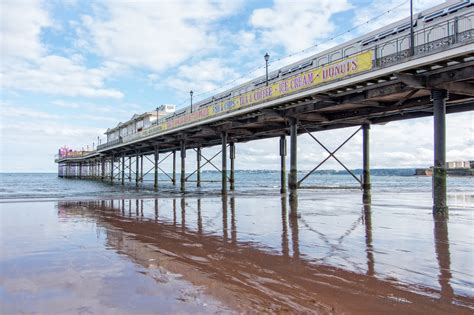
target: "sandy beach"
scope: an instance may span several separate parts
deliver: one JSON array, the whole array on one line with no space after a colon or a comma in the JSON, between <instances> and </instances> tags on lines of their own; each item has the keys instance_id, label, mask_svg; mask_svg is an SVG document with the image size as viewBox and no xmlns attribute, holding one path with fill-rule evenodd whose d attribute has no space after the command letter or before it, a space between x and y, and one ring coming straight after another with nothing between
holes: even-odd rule
<instances>
[{"instance_id":1,"label":"sandy beach","mask_svg":"<svg viewBox=\"0 0 474 315\"><path fill-rule=\"evenodd\" d=\"M170 196L162 198L32 201L1 202L1 217L0 302L2 313L78 314L253 313L297 313L346 314L387 313L434 314L470 314L474 311L472 248L472 196L468 194L451 194L450 220L438 220L432 216L429 195L422 193L403 193L394 198L385 193L376 194L371 206L361 206L359 191L301 191L298 202L291 202L275 194L255 196L235 194L226 197Z\"/></svg>"}]
</instances>

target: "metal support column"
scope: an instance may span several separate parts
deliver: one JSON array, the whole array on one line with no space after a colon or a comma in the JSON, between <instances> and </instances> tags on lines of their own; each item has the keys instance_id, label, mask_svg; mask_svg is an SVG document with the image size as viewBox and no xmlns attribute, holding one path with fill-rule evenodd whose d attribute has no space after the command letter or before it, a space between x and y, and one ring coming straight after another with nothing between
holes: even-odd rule
<instances>
[{"instance_id":1,"label":"metal support column","mask_svg":"<svg viewBox=\"0 0 474 315\"><path fill-rule=\"evenodd\" d=\"M176 185L176 152L177 151L173 150L172 155L172 181L173 185Z\"/></svg>"},{"instance_id":2,"label":"metal support column","mask_svg":"<svg viewBox=\"0 0 474 315\"><path fill-rule=\"evenodd\" d=\"M104 181L105 179L105 159L106 158L102 157L101 162L101 180Z\"/></svg>"},{"instance_id":3,"label":"metal support column","mask_svg":"<svg viewBox=\"0 0 474 315\"><path fill-rule=\"evenodd\" d=\"M129 181L130 183L132 179L132 156L129 156L129 179L128 177Z\"/></svg>"},{"instance_id":4,"label":"metal support column","mask_svg":"<svg viewBox=\"0 0 474 315\"><path fill-rule=\"evenodd\" d=\"M136 187L140 186L139 185L139 153L137 150L136 155L135 163L136 169L135 175L136 179L135 177Z\"/></svg>"},{"instance_id":5,"label":"metal support column","mask_svg":"<svg viewBox=\"0 0 474 315\"><path fill-rule=\"evenodd\" d=\"M432 181L433 187L432 195L433 197L433 212L437 214L447 214L448 209L446 199L447 199L446 190L446 175L447 177L446 168L446 99L448 98L448 94L446 90L432 90L431 96L433 101L434 121L434 164Z\"/></svg>"},{"instance_id":6,"label":"metal support column","mask_svg":"<svg viewBox=\"0 0 474 315\"><path fill-rule=\"evenodd\" d=\"M159 147L156 145L154 149L155 149L154 154L154 186L155 192L158 188L158 170L159 152Z\"/></svg>"},{"instance_id":7,"label":"metal support column","mask_svg":"<svg viewBox=\"0 0 474 315\"><path fill-rule=\"evenodd\" d=\"M225 131L221 133L222 149L222 194L226 194L227 192L227 131L226 133Z\"/></svg>"},{"instance_id":8,"label":"metal support column","mask_svg":"<svg viewBox=\"0 0 474 315\"><path fill-rule=\"evenodd\" d=\"M122 186L124 185L125 181L125 154L122 155L121 172L121 182Z\"/></svg>"},{"instance_id":9,"label":"metal support column","mask_svg":"<svg viewBox=\"0 0 474 315\"><path fill-rule=\"evenodd\" d=\"M297 174L297 121L295 118L291 118L290 121L290 167L289 182L290 198L296 197L298 185Z\"/></svg>"},{"instance_id":10,"label":"metal support column","mask_svg":"<svg viewBox=\"0 0 474 315\"><path fill-rule=\"evenodd\" d=\"M143 184L144 179L143 164L144 157L142 154L140 157L140 180Z\"/></svg>"},{"instance_id":11,"label":"metal support column","mask_svg":"<svg viewBox=\"0 0 474 315\"><path fill-rule=\"evenodd\" d=\"M82 162L79 162L79 171L78 178L81 179L82 177Z\"/></svg>"},{"instance_id":12,"label":"metal support column","mask_svg":"<svg viewBox=\"0 0 474 315\"><path fill-rule=\"evenodd\" d=\"M371 191L370 168L370 129L370 125L365 123L362 127L363 139L363 176L362 180L363 198L363 203L367 204L371 202Z\"/></svg>"},{"instance_id":13,"label":"metal support column","mask_svg":"<svg viewBox=\"0 0 474 315\"><path fill-rule=\"evenodd\" d=\"M197 187L201 187L201 148L199 147L197 147L196 154L197 169L196 172L196 182Z\"/></svg>"},{"instance_id":14,"label":"metal support column","mask_svg":"<svg viewBox=\"0 0 474 315\"><path fill-rule=\"evenodd\" d=\"M111 157L110 166L110 180L113 185L114 175L114 161L115 157L113 156Z\"/></svg>"},{"instance_id":15,"label":"metal support column","mask_svg":"<svg viewBox=\"0 0 474 315\"><path fill-rule=\"evenodd\" d=\"M230 149L230 180L229 178L230 184L230 190L233 191L235 190L235 143L233 142L231 142L229 147Z\"/></svg>"},{"instance_id":16,"label":"metal support column","mask_svg":"<svg viewBox=\"0 0 474 315\"><path fill-rule=\"evenodd\" d=\"M180 182L181 188L180 186L181 192L184 192L185 190L185 183L186 179L185 172L185 166L186 152L185 141L183 140L182 139L180 145L181 169L180 178Z\"/></svg>"},{"instance_id":17,"label":"metal support column","mask_svg":"<svg viewBox=\"0 0 474 315\"><path fill-rule=\"evenodd\" d=\"M281 186L280 190L281 194L286 193L287 189L286 187L287 183L286 165L287 145L286 137L287 136L283 135L280 138L280 148L281 168Z\"/></svg>"}]
</instances>

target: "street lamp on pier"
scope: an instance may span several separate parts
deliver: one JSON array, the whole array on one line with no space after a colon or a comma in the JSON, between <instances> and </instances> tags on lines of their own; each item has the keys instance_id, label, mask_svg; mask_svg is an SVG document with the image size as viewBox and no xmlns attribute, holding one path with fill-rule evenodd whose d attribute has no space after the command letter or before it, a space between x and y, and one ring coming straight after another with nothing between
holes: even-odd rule
<instances>
[{"instance_id":1,"label":"street lamp on pier","mask_svg":"<svg viewBox=\"0 0 474 315\"><path fill-rule=\"evenodd\" d=\"M268 65L269 57L270 57L268 53L267 52L264 56L266 64L266 86L268 86Z\"/></svg>"},{"instance_id":2,"label":"street lamp on pier","mask_svg":"<svg viewBox=\"0 0 474 315\"><path fill-rule=\"evenodd\" d=\"M193 106L192 108L193 104L193 92L192 90L188 93L190 93L190 111L192 114L193 110Z\"/></svg>"},{"instance_id":3,"label":"street lamp on pier","mask_svg":"<svg viewBox=\"0 0 474 315\"><path fill-rule=\"evenodd\" d=\"M156 119L155 124L158 124L159 111L159 107L156 107Z\"/></svg>"}]
</instances>

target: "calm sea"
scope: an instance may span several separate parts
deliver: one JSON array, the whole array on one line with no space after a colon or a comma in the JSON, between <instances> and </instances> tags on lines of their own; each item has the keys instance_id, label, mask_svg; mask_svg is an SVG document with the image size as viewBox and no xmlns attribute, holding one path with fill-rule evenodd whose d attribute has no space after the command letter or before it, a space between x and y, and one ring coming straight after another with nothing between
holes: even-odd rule
<instances>
[{"instance_id":1,"label":"calm sea","mask_svg":"<svg viewBox=\"0 0 474 315\"><path fill-rule=\"evenodd\" d=\"M124 187L118 184L103 183L99 181L58 178L56 173L0 173L0 199L47 198L64 198L105 197L110 198L130 195L134 197L147 196L151 194L157 194L153 190L153 175L147 174L138 191L133 181L127 181ZM431 192L431 177L409 176L372 176L373 191L388 192ZM266 192L278 192L279 187L280 173L276 171L236 171L236 190L240 193L246 193L259 191ZM302 187L331 188L352 188L357 189L358 185L357 181L349 175L312 175L305 181ZM216 171L204 171L201 176L202 180L201 188L197 188L193 178L186 184L187 192L201 194L216 193L220 192L220 174ZM466 177L448 177L448 189L450 193L474 193L474 178ZM160 174L159 179L160 193L166 194L179 192L179 174L177 174L177 185L173 186L170 181L165 175ZM307 173L302 171L297 175L301 178Z\"/></svg>"}]
</instances>

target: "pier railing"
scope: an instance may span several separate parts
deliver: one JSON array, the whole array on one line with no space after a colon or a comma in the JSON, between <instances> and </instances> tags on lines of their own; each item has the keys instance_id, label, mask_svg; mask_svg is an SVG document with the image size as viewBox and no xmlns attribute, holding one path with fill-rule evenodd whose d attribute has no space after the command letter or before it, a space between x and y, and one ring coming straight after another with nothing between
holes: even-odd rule
<instances>
[{"instance_id":1,"label":"pier railing","mask_svg":"<svg viewBox=\"0 0 474 315\"><path fill-rule=\"evenodd\" d=\"M74 151L66 152L62 154L55 154L55 160L67 158L75 158L84 157L91 154L96 152L95 150L93 151Z\"/></svg>"},{"instance_id":2,"label":"pier railing","mask_svg":"<svg viewBox=\"0 0 474 315\"><path fill-rule=\"evenodd\" d=\"M97 150L101 150L106 148L108 147L115 146L115 145L123 143L123 139L122 138L118 138L118 139L113 140L97 146Z\"/></svg>"}]
</instances>

